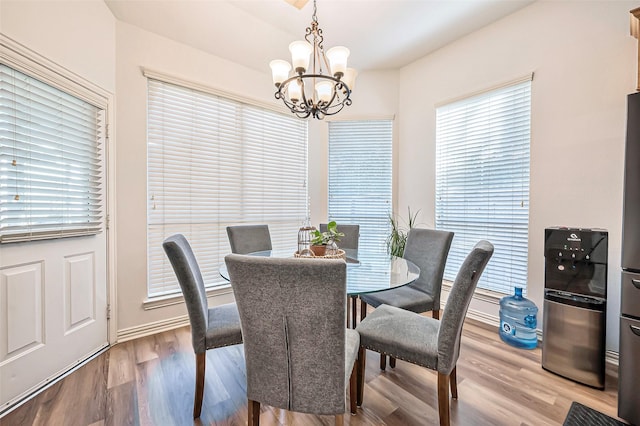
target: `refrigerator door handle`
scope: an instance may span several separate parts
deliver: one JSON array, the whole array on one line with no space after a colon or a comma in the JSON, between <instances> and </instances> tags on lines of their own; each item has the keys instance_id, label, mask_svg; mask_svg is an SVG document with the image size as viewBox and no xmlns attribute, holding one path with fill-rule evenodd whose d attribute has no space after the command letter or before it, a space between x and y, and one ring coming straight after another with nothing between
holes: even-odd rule
<instances>
[{"instance_id":1,"label":"refrigerator door handle","mask_svg":"<svg viewBox=\"0 0 640 426\"><path fill-rule=\"evenodd\" d=\"M640 336L640 327L632 325L630 325L630 328L633 333L638 336Z\"/></svg>"},{"instance_id":2,"label":"refrigerator door handle","mask_svg":"<svg viewBox=\"0 0 640 426\"><path fill-rule=\"evenodd\" d=\"M640 280L632 279L631 281L634 286L638 289L640 289Z\"/></svg>"}]
</instances>

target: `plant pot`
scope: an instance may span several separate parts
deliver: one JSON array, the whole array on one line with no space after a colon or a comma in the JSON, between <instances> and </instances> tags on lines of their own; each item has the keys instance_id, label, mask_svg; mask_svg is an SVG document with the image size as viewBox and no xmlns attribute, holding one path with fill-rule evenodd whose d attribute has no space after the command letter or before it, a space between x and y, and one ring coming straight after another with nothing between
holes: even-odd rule
<instances>
[{"instance_id":1,"label":"plant pot","mask_svg":"<svg viewBox=\"0 0 640 426\"><path fill-rule=\"evenodd\" d=\"M326 245L311 245L310 248L316 257L320 257L325 255L326 247Z\"/></svg>"}]
</instances>

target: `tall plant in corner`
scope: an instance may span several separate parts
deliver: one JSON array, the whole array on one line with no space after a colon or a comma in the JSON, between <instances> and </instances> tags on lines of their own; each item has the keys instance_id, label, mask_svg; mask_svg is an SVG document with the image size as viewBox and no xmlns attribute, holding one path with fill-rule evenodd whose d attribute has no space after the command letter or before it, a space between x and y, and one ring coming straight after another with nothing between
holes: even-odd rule
<instances>
[{"instance_id":1,"label":"tall plant in corner","mask_svg":"<svg viewBox=\"0 0 640 426\"><path fill-rule=\"evenodd\" d=\"M408 217L406 221L404 221L405 227L400 223L400 219L396 218L393 214L389 213L389 222L391 226L391 231L386 240L387 250L391 256L402 257L404 252L405 247L409 230L413 228L416 224L417 217L420 211L419 210L413 215L409 206L408 209Z\"/></svg>"}]
</instances>

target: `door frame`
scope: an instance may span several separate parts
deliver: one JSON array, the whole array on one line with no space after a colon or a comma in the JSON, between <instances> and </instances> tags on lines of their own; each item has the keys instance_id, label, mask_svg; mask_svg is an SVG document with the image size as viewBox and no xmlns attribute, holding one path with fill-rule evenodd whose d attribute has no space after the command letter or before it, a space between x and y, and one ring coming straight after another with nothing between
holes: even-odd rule
<instances>
[{"instance_id":1,"label":"door frame","mask_svg":"<svg viewBox=\"0 0 640 426\"><path fill-rule=\"evenodd\" d=\"M25 71L32 76L43 80L90 102L100 104L105 111L104 175L103 182L104 187L105 219L104 217L106 275L105 279L107 306L106 335L107 345L86 358L75 363L64 371L56 372L53 376L43 379L40 385L27 391L18 397L0 413L1 418L74 371L111 347L117 342L117 310L115 305L117 300L116 260L115 191L115 139L114 135L115 109L115 95L108 91L7 36L0 32L0 59L8 65ZM77 86L81 87L89 94L78 94Z\"/></svg>"}]
</instances>

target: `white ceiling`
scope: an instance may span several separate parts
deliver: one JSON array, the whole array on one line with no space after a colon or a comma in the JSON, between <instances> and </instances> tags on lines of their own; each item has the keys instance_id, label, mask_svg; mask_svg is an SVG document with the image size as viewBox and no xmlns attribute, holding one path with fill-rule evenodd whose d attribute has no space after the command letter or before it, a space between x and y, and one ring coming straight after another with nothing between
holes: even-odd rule
<instances>
[{"instance_id":1,"label":"white ceiling","mask_svg":"<svg viewBox=\"0 0 640 426\"><path fill-rule=\"evenodd\" d=\"M323 30L325 50L336 45L344 45L350 49L349 65L361 71L375 69L394 69L404 66L453 41L532 3L535 0L318 0L317 11L319 26ZM292 40L303 39L305 28L310 25L313 8L312 0L300 11L283 0L104 0L117 19L215 55L263 72L269 72L268 62L273 59L289 59L288 45Z\"/></svg>"}]
</instances>

